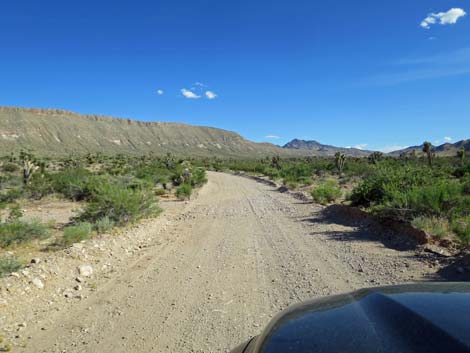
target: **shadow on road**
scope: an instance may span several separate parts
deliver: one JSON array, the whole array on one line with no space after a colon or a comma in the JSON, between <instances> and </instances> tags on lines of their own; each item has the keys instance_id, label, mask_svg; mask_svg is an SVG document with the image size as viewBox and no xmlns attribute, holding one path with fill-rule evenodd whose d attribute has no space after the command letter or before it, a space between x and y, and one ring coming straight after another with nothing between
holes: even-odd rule
<instances>
[{"instance_id":1,"label":"shadow on road","mask_svg":"<svg viewBox=\"0 0 470 353\"><path fill-rule=\"evenodd\" d=\"M418 246L417 242L394 231L389 229L372 219L366 217L355 215L346 215L339 207L331 206L322 209L313 214L312 217L306 218L301 221L314 224L317 223L335 225L341 225L345 229L341 231L331 231L326 233L332 239L339 241L378 241L388 248L401 251L416 250ZM326 234L323 230L322 234ZM315 233L310 234L315 235Z\"/></svg>"}]
</instances>

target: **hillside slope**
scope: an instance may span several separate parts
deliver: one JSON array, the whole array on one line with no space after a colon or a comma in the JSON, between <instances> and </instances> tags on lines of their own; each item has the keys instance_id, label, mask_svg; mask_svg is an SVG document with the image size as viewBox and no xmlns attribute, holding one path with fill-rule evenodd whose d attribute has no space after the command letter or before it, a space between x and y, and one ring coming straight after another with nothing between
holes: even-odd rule
<instances>
[{"instance_id":1,"label":"hillside slope","mask_svg":"<svg viewBox=\"0 0 470 353\"><path fill-rule=\"evenodd\" d=\"M83 115L61 110L0 107L0 150L3 155L26 148L42 155L52 155L81 154L89 152L139 154L151 152L160 155L169 152L179 155L189 155L197 157L208 156L239 157L260 157L278 154L284 156L295 156L300 154L286 151L277 146L265 143L261 144L249 141L235 133L220 129L176 123L150 122L144 122L127 119L120 119L94 115Z\"/></svg>"}]
</instances>

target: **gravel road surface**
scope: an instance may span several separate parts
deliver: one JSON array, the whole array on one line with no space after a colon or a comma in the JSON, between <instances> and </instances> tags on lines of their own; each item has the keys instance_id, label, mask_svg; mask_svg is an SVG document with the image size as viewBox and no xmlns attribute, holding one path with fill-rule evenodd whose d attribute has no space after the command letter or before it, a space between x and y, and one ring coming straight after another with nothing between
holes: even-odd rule
<instances>
[{"instance_id":1,"label":"gravel road surface","mask_svg":"<svg viewBox=\"0 0 470 353\"><path fill-rule=\"evenodd\" d=\"M172 353L205 352L225 352L260 332L273 315L290 305L310 298L349 291L357 288L430 279L436 270L415 256L414 250L398 250L381 239L387 235L375 234L368 224L334 220L325 215L323 207L300 201L278 192L272 187L246 178L220 173L209 173L209 182L200 191L196 198L183 206L174 206L168 213L171 217L165 226L165 232L154 233L156 226L150 222L137 230L147 236L143 250L121 262L117 270L103 278L97 278L98 286L84 285L83 297L66 306L66 310L43 311L34 322L27 322L21 332L24 348L14 348L20 352L75 353L165 352ZM113 241L132 241L127 237Z\"/></svg>"}]
</instances>

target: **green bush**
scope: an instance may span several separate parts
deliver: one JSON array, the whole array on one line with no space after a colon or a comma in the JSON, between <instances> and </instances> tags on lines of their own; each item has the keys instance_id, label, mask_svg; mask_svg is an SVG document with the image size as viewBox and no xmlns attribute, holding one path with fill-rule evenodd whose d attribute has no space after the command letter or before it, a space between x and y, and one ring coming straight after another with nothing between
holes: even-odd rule
<instances>
[{"instance_id":1,"label":"green bush","mask_svg":"<svg viewBox=\"0 0 470 353\"><path fill-rule=\"evenodd\" d=\"M166 194L166 190L163 188L159 188L155 190L155 195L157 196L161 196Z\"/></svg>"},{"instance_id":2,"label":"green bush","mask_svg":"<svg viewBox=\"0 0 470 353\"><path fill-rule=\"evenodd\" d=\"M408 208L419 214L426 214L438 216L449 216L451 211L455 208L458 207L461 201L462 191L462 187L458 182L451 180L443 180L431 185L416 187L403 194L402 199L391 200L390 204L393 207L399 207Z\"/></svg>"},{"instance_id":3,"label":"green bush","mask_svg":"<svg viewBox=\"0 0 470 353\"><path fill-rule=\"evenodd\" d=\"M467 176L461 180L463 188L463 193L466 195L470 195L470 175Z\"/></svg>"},{"instance_id":4,"label":"green bush","mask_svg":"<svg viewBox=\"0 0 470 353\"><path fill-rule=\"evenodd\" d=\"M56 192L63 194L63 196L74 201L78 201L86 199L91 196L93 186L97 181L95 177L87 170L82 168L70 168L58 173L51 175L51 177L53 188Z\"/></svg>"},{"instance_id":5,"label":"green bush","mask_svg":"<svg viewBox=\"0 0 470 353\"><path fill-rule=\"evenodd\" d=\"M204 185L207 181L206 172L203 168L196 168L192 171L191 184L194 188L195 187Z\"/></svg>"},{"instance_id":6,"label":"green bush","mask_svg":"<svg viewBox=\"0 0 470 353\"><path fill-rule=\"evenodd\" d=\"M89 238L91 234L92 230L92 224L85 222L76 225L70 226L65 227L63 237L58 240L55 245L61 247L68 247L83 240L85 240Z\"/></svg>"},{"instance_id":7,"label":"green bush","mask_svg":"<svg viewBox=\"0 0 470 353\"><path fill-rule=\"evenodd\" d=\"M449 224L448 220L444 218L430 217L425 217L421 216L413 219L412 224L413 226L439 238L442 238L447 236L451 233Z\"/></svg>"},{"instance_id":8,"label":"green bush","mask_svg":"<svg viewBox=\"0 0 470 353\"><path fill-rule=\"evenodd\" d=\"M5 248L10 246L25 243L37 239L42 239L46 238L50 235L47 230L45 226L37 222L33 222L29 223L20 221L12 221L14 222L0 223L0 247Z\"/></svg>"},{"instance_id":9,"label":"green bush","mask_svg":"<svg viewBox=\"0 0 470 353\"><path fill-rule=\"evenodd\" d=\"M131 189L115 182L108 183L99 183L95 186L89 201L80 217L81 220L95 223L98 220L107 217L118 225L122 225L127 223L136 221L159 211L158 207L156 207L155 201L151 189Z\"/></svg>"},{"instance_id":10,"label":"green bush","mask_svg":"<svg viewBox=\"0 0 470 353\"><path fill-rule=\"evenodd\" d=\"M5 203L13 202L18 199L22 197L24 194L24 190L21 188L13 188L4 193L1 193L0 196L0 202Z\"/></svg>"},{"instance_id":11,"label":"green bush","mask_svg":"<svg viewBox=\"0 0 470 353\"><path fill-rule=\"evenodd\" d=\"M342 196L342 191L338 186L336 180L326 180L318 186L311 190L311 195L314 201L324 205L335 201Z\"/></svg>"},{"instance_id":12,"label":"green bush","mask_svg":"<svg viewBox=\"0 0 470 353\"><path fill-rule=\"evenodd\" d=\"M176 195L178 199L183 200L190 199L192 192L192 186L189 184L182 184L182 185L178 187L176 191Z\"/></svg>"},{"instance_id":13,"label":"green bush","mask_svg":"<svg viewBox=\"0 0 470 353\"><path fill-rule=\"evenodd\" d=\"M13 173L19 170L19 166L17 164L9 162L7 162L2 166L2 170L5 172L9 173Z\"/></svg>"},{"instance_id":14,"label":"green bush","mask_svg":"<svg viewBox=\"0 0 470 353\"><path fill-rule=\"evenodd\" d=\"M463 218L454 220L452 224L452 227L454 232L459 239L462 245L468 246L470 243L470 216L468 216Z\"/></svg>"},{"instance_id":15,"label":"green bush","mask_svg":"<svg viewBox=\"0 0 470 353\"><path fill-rule=\"evenodd\" d=\"M30 198L38 200L50 194L54 193L54 186L49 176L45 175L38 174L34 174L26 188L27 193Z\"/></svg>"},{"instance_id":16,"label":"green bush","mask_svg":"<svg viewBox=\"0 0 470 353\"><path fill-rule=\"evenodd\" d=\"M94 227L98 234L102 234L108 232L114 228L115 224L115 222L110 219L110 218L106 216L102 218L96 221L96 222L94 225Z\"/></svg>"},{"instance_id":17,"label":"green bush","mask_svg":"<svg viewBox=\"0 0 470 353\"><path fill-rule=\"evenodd\" d=\"M18 270L22 267L22 263L15 258L16 257L8 256L1 256L0 259L0 278L2 277Z\"/></svg>"},{"instance_id":18,"label":"green bush","mask_svg":"<svg viewBox=\"0 0 470 353\"><path fill-rule=\"evenodd\" d=\"M23 216L23 211L20 206L19 204L15 204L10 207L8 218L8 222L17 221Z\"/></svg>"}]
</instances>

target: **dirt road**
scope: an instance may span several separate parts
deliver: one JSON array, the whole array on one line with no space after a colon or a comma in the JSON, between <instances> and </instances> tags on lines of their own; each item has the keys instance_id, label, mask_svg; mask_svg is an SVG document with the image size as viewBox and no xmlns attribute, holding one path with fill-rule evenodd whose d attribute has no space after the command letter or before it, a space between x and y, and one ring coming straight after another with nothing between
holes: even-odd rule
<instances>
[{"instance_id":1,"label":"dirt road","mask_svg":"<svg viewBox=\"0 0 470 353\"><path fill-rule=\"evenodd\" d=\"M150 239L144 250L123 265L124 269L110 275L104 283L64 310L52 311L33 324L28 324L22 335L28 336L24 348L17 348L21 352L99 353L142 352L224 352L259 332L275 313L289 305L309 298L347 291L361 287L420 280L436 271L415 258L412 250L394 250L375 238L364 224L342 225L324 216L322 207L299 201L268 186L249 179L220 173L210 173L208 183L200 192L197 198L180 210L173 210L173 217L165 232L168 241L161 241L161 235L149 235Z\"/></svg>"}]
</instances>

